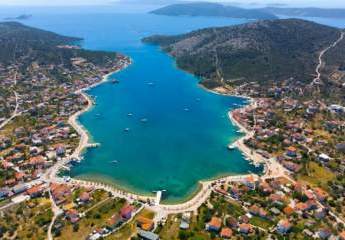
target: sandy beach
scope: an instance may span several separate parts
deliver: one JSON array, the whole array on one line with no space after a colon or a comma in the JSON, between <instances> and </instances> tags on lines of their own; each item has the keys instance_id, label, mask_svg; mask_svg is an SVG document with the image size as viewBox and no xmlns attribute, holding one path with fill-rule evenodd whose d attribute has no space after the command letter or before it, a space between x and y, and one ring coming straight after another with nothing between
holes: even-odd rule
<instances>
[{"instance_id":1,"label":"sandy beach","mask_svg":"<svg viewBox=\"0 0 345 240\"><path fill-rule=\"evenodd\" d=\"M229 144L236 147L248 158L255 164L262 164L266 162L266 159L262 156L251 149L247 146L246 146L244 142L249 139L253 137L255 133L254 131L251 131L245 127L239 122L235 119L233 115L234 111L242 110L250 108L254 108L256 107L256 103L255 99L251 98L250 97L251 102L252 103L242 108L233 110L228 112L228 116L231 122L239 128L241 132L243 132L245 135L234 142Z\"/></svg>"},{"instance_id":2,"label":"sandy beach","mask_svg":"<svg viewBox=\"0 0 345 240\"><path fill-rule=\"evenodd\" d=\"M233 111L229 111L228 116L231 122L239 128L245 135L233 143L231 144L236 147L246 156L248 160L252 161L255 164L264 164L264 174L261 178L272 178L284 176L290 179L289 177L289 172L274 158L267 159L265 158L254 150L247 146L244 142L254 136L255 132L249 130L236 120L233 115ZM250 108L257 108L257 102L251 98L251 104L248 105L238 110Z\"/></svg>"}]
</instances>

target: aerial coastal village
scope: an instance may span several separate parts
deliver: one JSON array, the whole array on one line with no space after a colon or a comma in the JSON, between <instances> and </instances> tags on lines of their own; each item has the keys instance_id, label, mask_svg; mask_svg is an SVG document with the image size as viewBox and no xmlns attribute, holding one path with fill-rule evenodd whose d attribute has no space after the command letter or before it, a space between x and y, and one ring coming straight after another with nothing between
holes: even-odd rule
<instances>
[{"instance_id":1,"label":"aerial coastal village","mask_svg":"<svg viewBox=\"0 0 345 240\"><path fill-rule=\"evenodd\" d=\"M97 148L100 144L91 142L88 132L78 121L78 117L92 107L96 101L84 91L100 84L119 84L117 80L110 81L109 76L134 64L131 58L119 53L85 50L79 44L82 39L66 37L13 22L0 23L0 44L6 47L0 53L0 239L70 240L74 239L97 240L205 240L238 239L312 239L345 240L345 177L345 102L343 97L345 72L345 67L327 68L328 53L341 45L345 48L344 31L334 32L336 37L319 49L315 63L312 81L308 84L290 79L274 84L261 85L255 82L235 84L227 80L203 86L217 93L247 97L249 104L228 112L229 122L239 129L241 137L225 146L230 153L238 148L247 160L263 168L263 173L226 176L217 179L200 181L198 191L184 202L168 203L164 202L164 191L158 191L151 195L142 195L130 192L111 184L74 178L68 175L70 168L80 163L87 148ZM330 97L324 93L329 86L338 87ZM176 52L180 53L181 43L173 42Z\"/></svg>"}]
</instances>

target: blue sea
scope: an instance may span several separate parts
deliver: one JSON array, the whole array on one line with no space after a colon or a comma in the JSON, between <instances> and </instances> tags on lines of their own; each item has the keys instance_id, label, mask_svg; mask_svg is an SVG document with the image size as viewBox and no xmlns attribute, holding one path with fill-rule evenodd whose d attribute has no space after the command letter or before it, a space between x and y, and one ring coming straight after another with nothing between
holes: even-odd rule
<instances>
[{"instance_id":1,"label":"blue sea","mask_svg":"<svg viewBox=\"0 0 345 240\"><path fill-rule=\"evenodd\" d=\"M226 146L241 136L236 127L232 125L227 116L228 111L247 104L247 100L241 98L216 95L205 90L198 85L199 79L177 68L173 59L155 46L141 43L141 38L155 34L179 34L206 27L232 25L244 23L248 20L240 19L200 17L177 17L157 16L144 13L120 13L112 10L100 8L70 8L66 9L40 8L8 8L0 10L0 17L15 16L24 13L33 13L34 17L22 23L66 35L84 38L83 47L92 50L117 51L132 58L133 64L126 69L110 77L119 80L119 84L104 83L87 92L97 100L93 109L80 117L80 122L88 131L93 141L102 144L99 148L86 150L82 163L72 169L70 174L74 177L102 181L113 184L130 191L143 194L149 194L157 190L166 190L165 201L174 202L183 200L197 190L199 180L210 179L220 176L253 172L259 173L263 168L256 168L247 161L238 150L228 151ZM343 26L344 21L333 24L338 27ZM318 19L321 23L328 23L333 21Z\"/></svg>"}]
</instances>

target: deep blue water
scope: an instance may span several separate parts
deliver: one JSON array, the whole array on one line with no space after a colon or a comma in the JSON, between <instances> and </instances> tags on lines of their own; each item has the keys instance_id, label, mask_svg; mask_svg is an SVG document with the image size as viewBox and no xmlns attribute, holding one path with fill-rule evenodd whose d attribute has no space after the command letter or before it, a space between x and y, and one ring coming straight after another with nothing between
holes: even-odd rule
<instances>
[{"instance_id":1,"label":"deep blue water","mask_svg":"<svg viewBox=\"0 0 345 240\"><path fill-rule=\"evenodd\" d=\"M101 13L88 9L84 11L60 11L36 9L34 17L24 23L62 34L84 38L84 48L97 50L118 51L133 58L133 64L125 70L112 76L120 81L120 84L105 83L87 92L96 98L97 105L89 112L80 117L80 121L88 130L95 142L102 143L100 148L87 150L85 160L78 166L72 169L71 176L110 182L135 192L146 193L166 188L169 201L181 200L195 191L199 180L212 178L222 175L247 173L253 171L261 171L251 165L244 159L239 151L230 152L226 148L227 144L239 137L235 127L231 124L226 115L228 110L245 104L246 100L240 98L220 96L206 91L198 86L198 79L189 74L177 69L173 59L161 51L158 47L141 43L140 38L154 34L176 34L211 26L220 26L244 23L245 20L235 19L192 17L168 17L143 14L122 14L106 11ZM12 10L12 15L23 13L18 9ZM0 16L9 12L0 9ZM130 132L124 132L124 128L130 128ZM140 121L144 118L148 119L146 123ZM115 160L119 162L116 164L110 163ZM338 27L343 23L336 22ZM134 116L127 116L130 112Z\"/></svg>"}]
</instances>

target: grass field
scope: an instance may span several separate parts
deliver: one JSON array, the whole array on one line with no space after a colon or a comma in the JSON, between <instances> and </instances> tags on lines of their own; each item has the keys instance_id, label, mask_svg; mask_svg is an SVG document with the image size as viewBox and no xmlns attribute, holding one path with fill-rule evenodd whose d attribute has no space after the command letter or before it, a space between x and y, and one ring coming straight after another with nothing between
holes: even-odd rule
<instances>
[{"instance_id":1,"label":"grass field","mask_svg":"<svg viewBox=\"0 0 345 240\"><path fill-rule=\"evenodd\" d=\"M316 163L311 161L308 165L308 171L309 175L305 175L299 176L299 180L306 182L313 186L318 186L324 188L326 191L328 187L327 182L335 179L335 175L327 169L324 167L320 166Z\"/></svg>"}]
</instances>

